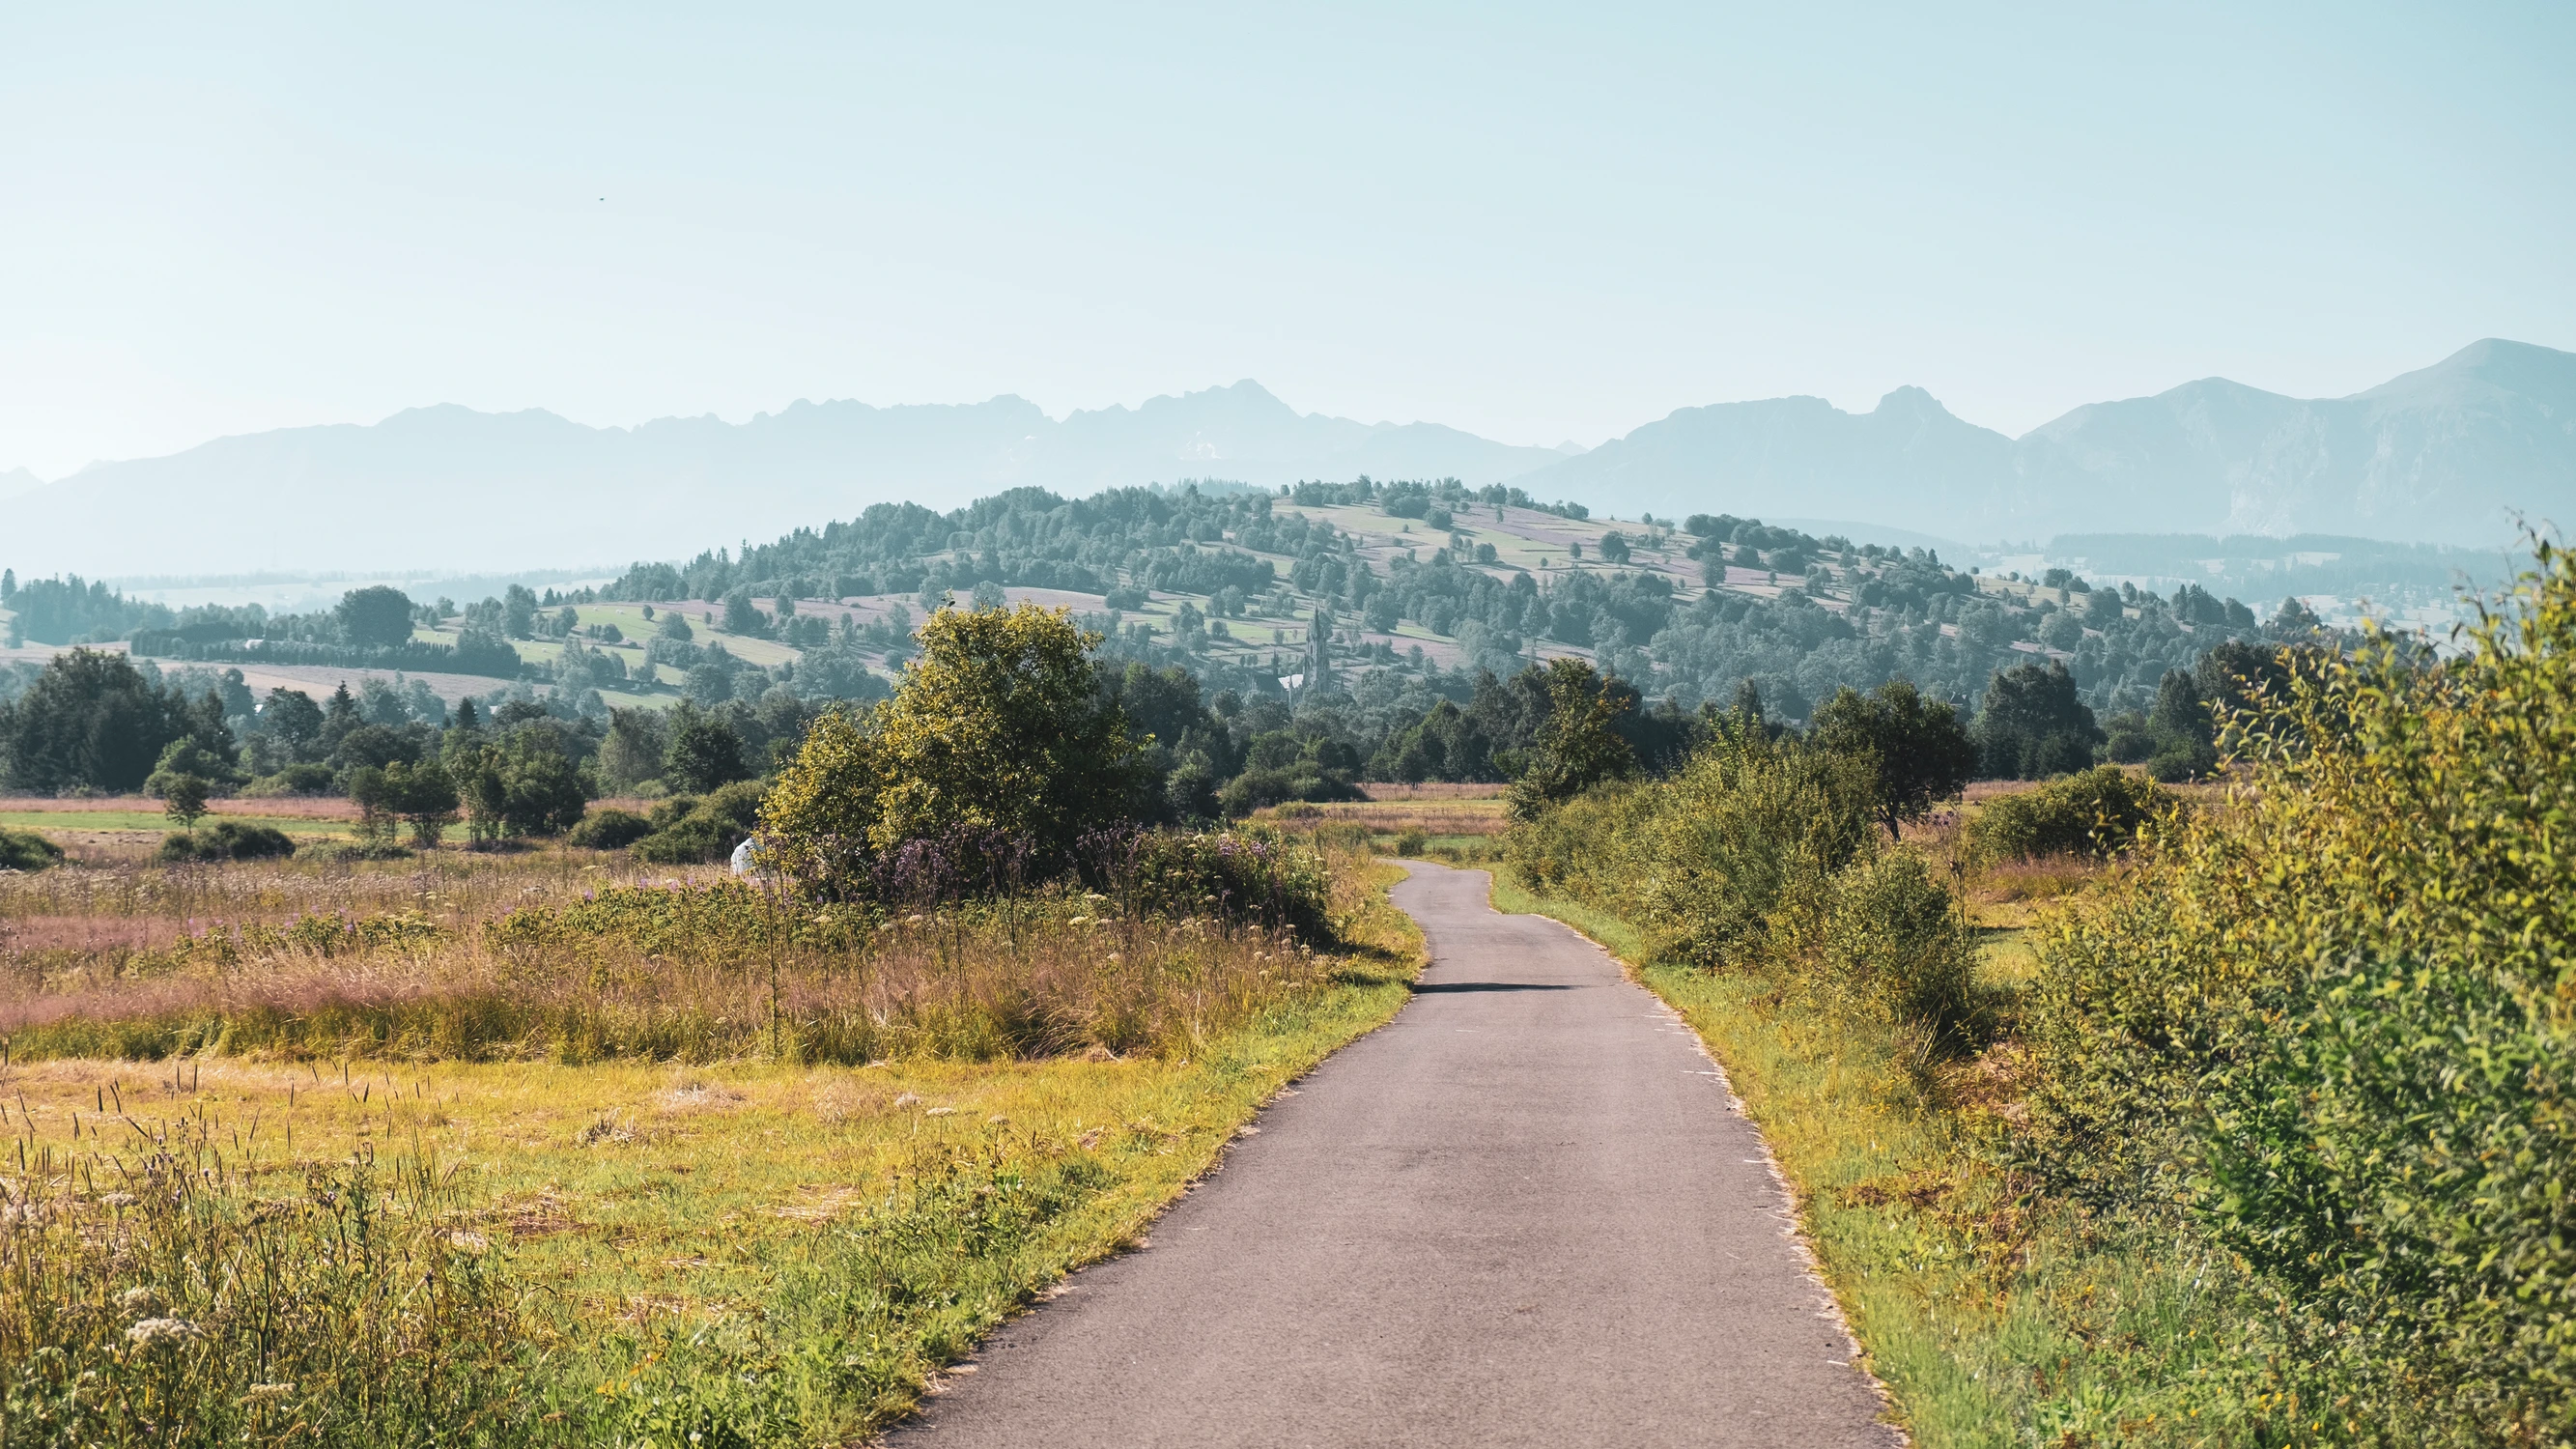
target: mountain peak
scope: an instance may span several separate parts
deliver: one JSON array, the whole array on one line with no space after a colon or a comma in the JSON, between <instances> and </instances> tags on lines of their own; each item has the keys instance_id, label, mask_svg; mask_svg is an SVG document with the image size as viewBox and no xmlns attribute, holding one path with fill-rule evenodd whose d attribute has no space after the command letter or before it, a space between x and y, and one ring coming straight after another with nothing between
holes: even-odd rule
<instances>
[{"instance_id":1,"label":"mountain peak","mask_svg":"<svg viewBox=\"0 0 2576 1449\"><path fill-rule=\"evenodd\" d=\"M1902 385L1882 396L1874 410L1874 414L1913 415L1938 414L1945 417L1953 416L1933 395L1918 385Z\"/></svg>"},{"instance_id":2,"label":"mountain peak","mask_svg":"<svg viewBox=\"0 0 2576 1449\"><path fill-rule=\"evenodd\" d=\"M2499 338L2485 338L2472 343L2432 366L2411 372L2353 396L2355 400L2385 401L2439 395L2458 396L2461 389L2485 389L2526 397L2555 408L2576 407L2576 353Z\"/></svg>"}]
</instances>

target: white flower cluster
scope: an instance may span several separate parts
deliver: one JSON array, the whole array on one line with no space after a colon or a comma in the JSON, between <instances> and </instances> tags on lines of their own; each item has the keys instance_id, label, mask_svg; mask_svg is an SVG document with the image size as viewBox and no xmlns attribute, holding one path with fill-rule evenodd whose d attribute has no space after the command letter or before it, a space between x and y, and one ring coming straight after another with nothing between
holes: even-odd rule
<instances>
[{"instance_id":1,"label":"white flower cluster","mask_svg":"<svg viewBox=\"0 0 2576 1449\"><path fill-rule=\"evenodd\" d=\"M199 1335L200 1331L196 1325L185 1320L173 1317L155 1317L140 1320L129 1328L126 1335L129 1342L139 1348L147 1349L169 1343L175 1343Z\"/></svg>"}]
</instances>

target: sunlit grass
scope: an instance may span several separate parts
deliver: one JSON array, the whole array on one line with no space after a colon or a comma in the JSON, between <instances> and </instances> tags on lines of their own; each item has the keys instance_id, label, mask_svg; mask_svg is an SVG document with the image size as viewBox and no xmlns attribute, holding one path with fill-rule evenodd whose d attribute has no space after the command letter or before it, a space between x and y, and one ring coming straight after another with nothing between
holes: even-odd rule
<instances>
[{"instance_id":1,"label":"sunlit grass","mask_svg":"<svg viewBox=\"0 0 2576 1449\"><path fill-rule=\"evenodd\" d=\"M908 1055L856 1067L814 1067L743 1057L705 1062L262 1061L203 1054L169 1062L15 1061L0 1071L0 1184L9 1198L89 1214L173 1133L218 1156L232 1202L288 1201L353 1156L451 1173L442 1227L506 1274L528 1346L499 1414L528 1442L650 1438L666 1423L740 1435L732 1443L816 1443L859 1436L911 1404L926 1378L1065 1273L1129 1243L1275 1091L1402 1006L1421 956L1419 936L1383 895L1400 870L1346 854L1337 859L1326 968L1217 1030L1149 1052L967 1061ZM431 1442L438 1424L372 1426L382 1442ZM131 1284L100 1282L99 1303Z\"/></svg>"}]
</instances>

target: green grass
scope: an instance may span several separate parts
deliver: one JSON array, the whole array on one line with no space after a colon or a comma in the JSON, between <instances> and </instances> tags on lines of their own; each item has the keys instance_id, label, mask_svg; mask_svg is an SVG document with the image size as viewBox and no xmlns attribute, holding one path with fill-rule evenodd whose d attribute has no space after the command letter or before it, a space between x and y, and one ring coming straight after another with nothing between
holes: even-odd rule
<instances>
[{"instance_id":1,"label":"green grass","mask_svg":"<svg viewBox=\"0 0 2576 1449\"><path fill-rule=\"evenodd\" d=\"M40 831L167 831L179 828L165 813L143 811L0 811L0 825ZM227 813L206 817L201 826L218 820L272 827L290 835L313 837L343 836L349 833L351 822L300 816L273 816Z\"/></svg>"},{"instance_id":2,"label":"green grass","mask_svg":"<svg viewBox=\"0 0 2576 1449\"><path fill-rule=\"evenodd\" d=\"M1773 980L1649 962L1641 935L1621 920L1577 903L1534 895L1497 870L1495 908L1558 918L1601 943L1688 1022L1718 1059L1796 1193L1799 1221L1827 1280L1916 1443L1931 1449L2044 1445L2247 1443L2239 1426L2199 1422L2167 1402L2210 1361L2224 1305L2195 1285L2216 1276L2205 1262L2159 1260L2127 1250L2120 1235L2065 1208L2043 1206L1980 1148L2012 1093L2007 1053L1924 1073L1886 1035L1821 1010ZM2008 984L2025 974L2010 936L1988 948L1987 981Z\"/></svg>"}]
</instances>

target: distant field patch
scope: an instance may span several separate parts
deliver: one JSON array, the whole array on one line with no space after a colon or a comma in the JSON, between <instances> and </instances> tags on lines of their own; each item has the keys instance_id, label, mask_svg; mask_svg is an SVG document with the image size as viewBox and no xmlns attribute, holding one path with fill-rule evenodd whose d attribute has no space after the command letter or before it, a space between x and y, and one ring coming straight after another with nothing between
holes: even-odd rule
<instances>
[{"instance_id":1,"label":"distant field patch","mask_svg":"<svg viewBox=\"0 0 2576 1449\"><path fill-rule=\"evenodd\" d=\"M175 828L173 822L159 810L0 810L0 824L49 833L78 831L97 832L164 832ZM332 837L348 835L349 822L306 815L263 815L223 811L224 818L268 826L293 836Z\"/></svg>"}]
</instances>

